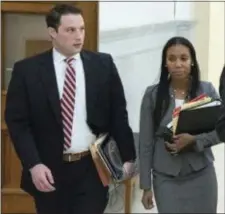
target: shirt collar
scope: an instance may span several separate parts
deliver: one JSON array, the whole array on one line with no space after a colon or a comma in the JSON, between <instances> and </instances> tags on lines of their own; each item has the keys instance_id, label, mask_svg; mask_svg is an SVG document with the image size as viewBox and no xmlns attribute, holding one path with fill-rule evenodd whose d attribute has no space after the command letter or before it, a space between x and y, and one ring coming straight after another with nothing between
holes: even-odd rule
<instances>
[{"instance_id":1,"label":"shirt collar","mask_svg":"<svg viewBox=\"0 0 225 214\"><path fill-rule=\"evenodd\" d=\"M67 57L62 54L54 48L53 49L53 61L56 62L60 62L64 61ZM80 53L76 53L78 54L74 54L74 56L72 56L75 60L79 60L80 58Z\"/></svg>"}]
</instances>

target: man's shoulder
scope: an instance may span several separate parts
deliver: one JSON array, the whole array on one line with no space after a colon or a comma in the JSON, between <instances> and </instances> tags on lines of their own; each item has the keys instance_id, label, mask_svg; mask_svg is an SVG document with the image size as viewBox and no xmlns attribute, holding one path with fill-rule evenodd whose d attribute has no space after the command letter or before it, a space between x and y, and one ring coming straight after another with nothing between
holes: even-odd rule
<instances>
[{"instance_id":1,"label":"man's shoulder","mask_svg":"<svg viewBox=\"0 0 225 214\"><path fill-rule=\"evenodd\" d=\"M97 52L87 50L83 50L82 53L84 55L86 55L92 59L100 59L98 60L104 59L108 59L108 60L110 59L111 61L112 57L111 54L103 52L99 52L95 51Z\"/></svg>"},{"instance_id":2,"label":"man's shoulder","mask_svg":"<svg viewBox=\"0 0 225 214\"><path fill-rule=\"evenodd\" d=\"M27 57L23 59L19 60L15 62L15 65L20 66L27 66L32 65L39 62L41 59L45 59L47 56L51 56L52 50L49 50L44 52L28 57Z\"/></svg>"}]
</instances>

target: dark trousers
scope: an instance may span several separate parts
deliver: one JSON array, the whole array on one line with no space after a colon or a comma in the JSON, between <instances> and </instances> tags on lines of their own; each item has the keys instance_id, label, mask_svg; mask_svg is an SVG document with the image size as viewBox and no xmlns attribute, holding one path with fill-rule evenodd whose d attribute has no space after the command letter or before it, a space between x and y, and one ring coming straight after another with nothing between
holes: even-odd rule
<instances>
[{"instance_id":1,"label":"dark trousers","mask_svg":"<svg viewBox=\"0 0 225 214\"><path fill-rule=\"evenodd\" d=\"M37 214L100 214L104 213L108 200L108 188L103 186L100 180L93 162L91 156L89 155L81 159L81 160L69 163L65 161L63 168L61 177L56 184L56 189L54 192L46 193L40 193L34 197L35 202L37 211Z\"/></svg>"}]
</instances>

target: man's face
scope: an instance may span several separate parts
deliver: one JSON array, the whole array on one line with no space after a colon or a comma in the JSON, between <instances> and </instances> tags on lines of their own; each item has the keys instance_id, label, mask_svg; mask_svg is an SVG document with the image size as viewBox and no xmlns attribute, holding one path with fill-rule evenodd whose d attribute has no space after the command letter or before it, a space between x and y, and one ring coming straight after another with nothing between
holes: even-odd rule
<instances>
[{"instance_id":1,"label":"man's face","mask_svg":"<svg viewBox=\"0 0 225 214\"><path fill-rule=\"evenodd\" d=\"M82 49L84 41L85 33L84 21L82 15L78 14L70 14L66 15L62 15L61 19L57 32L55 29L51 28L49 29L49 33L50 35L53 39L53 43L55 47L56 48L63 54L67 56L71 56L75 54L80 52Z\"/></svg>"}]
</instances>

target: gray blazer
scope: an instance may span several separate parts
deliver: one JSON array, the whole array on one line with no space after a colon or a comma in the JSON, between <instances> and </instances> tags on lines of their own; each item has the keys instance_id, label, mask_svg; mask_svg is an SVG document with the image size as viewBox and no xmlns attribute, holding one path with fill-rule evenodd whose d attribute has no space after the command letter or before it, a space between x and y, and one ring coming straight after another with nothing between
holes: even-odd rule
<instances>
[{"instance_id":1,"label":"gray blazer","mask_svg":"<svg viewBox=\"0 0 225 214\"><path fill-rule=\"evenodd\" d=\"M184 166L190 165L193 170L196 171L200 170L208 165L214 161L214 157L212 151L210 147L219 143L220 141L215 131L208 133L203 133L199 135L196 135L196 143L193 150L188 152L182 153L176 156L172 156L165 148L164 142L162 138L158 138L154 137L155 134L153 130L153 110L155 105L156 99L157 85L154 85L147 88L143 97L141 106L140 121L139 151L140 177L140 189L151 189L152 185L152 180L151 178L152 170L161 173L168 175L174 176L178 175ZM201 81L199 91L198 89L197 95L205 93L214 98L219 98L219 96L211 83ZM171 87L170 92L171 98L169 108L161 122L159 126L166 126L172 119L172 112L175 107L175 101Z\"/></svg>"}]
</instances>

